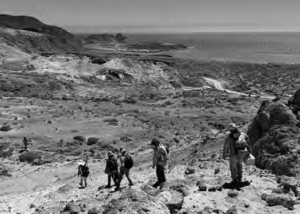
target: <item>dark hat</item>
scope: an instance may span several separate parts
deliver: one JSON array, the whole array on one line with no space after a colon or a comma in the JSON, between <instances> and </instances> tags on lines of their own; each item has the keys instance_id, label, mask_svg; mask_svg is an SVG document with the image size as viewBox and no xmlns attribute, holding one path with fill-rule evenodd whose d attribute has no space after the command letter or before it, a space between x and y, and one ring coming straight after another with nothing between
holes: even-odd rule
<instances>
[{"instance_id":1,"label":"dark hat","mask_svg":"<svg viewBox=\"0 0 300 214\"><path fill-rule=\"evenodd\" d=\"M160 143L160 141L158 139L154 138L151 140L151 144L150 145L158 146Z\"/></svg>"}]
</instances>

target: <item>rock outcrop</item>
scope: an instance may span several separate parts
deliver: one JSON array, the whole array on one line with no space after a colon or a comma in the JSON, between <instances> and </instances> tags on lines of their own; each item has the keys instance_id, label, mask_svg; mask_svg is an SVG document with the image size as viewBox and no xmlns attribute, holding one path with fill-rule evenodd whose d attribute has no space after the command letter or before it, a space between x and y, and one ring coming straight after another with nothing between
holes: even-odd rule
<instances>
[{"instance_id":1,"label":"rock outcrop","mask_svg":"<svg viewBox=\"0 0 300 214\"><path fill-rule=\"evenodd\" d=\"M126 189L126 190L122 192L119 198L111 200L109 204L105 206L104 205L104 209L103 214L113 214L117 213L119 214L138 213L159 214L169 214L170 212L168 208L162 201L158 201L153 198L153 197L142 191L140 191L132 189Z\"/></svg>"},{"instance_id":2,"label":"rock outcrop","mask_svg":"<svg viewBox=\"0 0 300 214\"><path fill-rule=\"evenodd\" d=\"M262 102L260 109L258 111L256 116L250 125L248 131L248 135L250 139L253 153L256 158L256 165L261 168L271 170L274 174L282 175L295 176L300 172L299 161L300 146L299 141L300 138L299 133L299 122L296 117L288 107L279 101L275 102L267 101L268 100Z\"/></svg>"},{"instance_id":3,"label":"rock outcrop","mask_svg":"<svg viewBox=\"0 0 300 214\"><path fill-rule=\"evenodd\" d=\"M86 44L90 44L102 42L124 42L128 39L125 36L120 33L119 33L115 35L111 34L94 34L87 37L84 40Z\"/></svg>"}]
</instances>

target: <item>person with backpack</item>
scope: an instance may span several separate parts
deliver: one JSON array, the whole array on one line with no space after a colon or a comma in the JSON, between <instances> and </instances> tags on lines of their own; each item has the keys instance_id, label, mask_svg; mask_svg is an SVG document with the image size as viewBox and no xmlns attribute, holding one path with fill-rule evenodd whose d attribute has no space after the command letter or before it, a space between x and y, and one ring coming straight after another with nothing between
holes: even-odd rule
<instances>
[{"instance_id":1,"label":"person with backpack","mask_svg":"<svg viewBox=\"0 0 300 214\"><path fill-rule=\"evenodd\" d=\"M106 162L106 167L104 173L108 175L108 183L106 187L107 188L111 188L111 180L112 178L116 186L118 185L118 163L117 159L114 154L110 151L108 153L108 158Z\"/></svg>"},{"instance_id":2,"label":"person with backpack","mask_svg":"<svg viewBox=\"0 0 300 214\"><path fill-rule=\"evenodd\" d=\"M223 157L224 161L229 155L229 161L230 169L231 173L232 183L237 183L242 182L242 176L243 172L242 167L242 162L246 162L247 158L250 157L251 151L249 139L246 133L240 131L237 126L233 123L232 123L227 126L227 131L229 131L229 134L226 139L225 142L223 150Z\"/></svg>"},{"instance_id":3,"label":"person with backpack","mask_svg":"<svg viewBox=\"0 0 300 214\"><path fill-rule=\"evenodd\" d=\"M120 174L118 178L118 183L115 190L118 191L120 189L120 185L124 175L126 176L129 183L129 186L133 186L134 185L131 179L129 174L130 172L130 170L133 166L133 161L132 156L128 153L127 153L125 149L121 148L120 150L120 154L121 153L119 157L120 159Z\"/></svg>"},{"instance_id":4,"label":"person with backpack","mask_svg":"<svg viewBox=\"0 0 300 214\"><path fill-rule=\"evenodd\" d=\"M161 184L165 182L166 182L165 170L167 169L168 158L168 154L165 146L163 146L160 142L160 141L155 138L153 139L152 140L150 146L152 147L154 151L153 158L153 163L152 167L153 169L156 168L157 182L152 186L155 188L156 188Z\"/></svg>"},{"instance_id":5,"label":"person with backpack","mask_svg":"<svg viewBox=\"0 0 300 214\"><path fill-rule=\"evenodd\" d=\"M87 178L89 175L90 174L88 164L88 158L86 158L85 161L80 161L78 165L79 165L78 168L78 178L80 175L80 181L79 185L82 187L87 187ZM84 182L84 186L83 184Z\"/></svg>"}]
</instances>

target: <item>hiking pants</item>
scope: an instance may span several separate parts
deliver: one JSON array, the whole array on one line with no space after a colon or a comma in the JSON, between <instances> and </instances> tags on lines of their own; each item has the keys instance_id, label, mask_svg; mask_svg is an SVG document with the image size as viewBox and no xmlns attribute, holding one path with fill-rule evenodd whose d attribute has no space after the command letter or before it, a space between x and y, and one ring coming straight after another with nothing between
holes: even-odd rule
<instances>
[{"instance_id":1,"label":"hiking pants","mask_svg":"<svg viewBox=\"0 0 300 214\"><path fill-rule=\"evenodd\" d=\"M125 168L121 167L123 168L120 168L120 174L118 182L118 187L120 187L120 185L124 175L125 175L129 183L129 185L133 185L132 179L131 181L129 174L130 173L130 169Z\"/></svg>"},{"instance_id":2,"label":"hiking pants","mask_svg":"<svg viewBox=\"0 0 300 214\"><path fill-rule=\"evenodd\" d=\"M239 151L238 150L237 155L233 155L229 157L229 162L231 174L231 177L233 181L241 181L242 179L243 170L242 167L242 162L244 161L246 153L245 151Z\"/></svg>"},{"instance_id":3,"label":"hiking pants","mask_svg":"<svg viewBox=\"0 0 300 214\"><path fill-rule=\"evenodd\" d=\"M80 176L80 185L86 187L87 187L87 177L85 177L81 175ZM84 186L83 184L84 182Z\"/></svg>"},{"instance_id":4,"label":"hiking pants","mask_svg":"<svg viewBox=\"0 0 300 214\"><path fill-rule=\"evenodd\" d=\"M112 172L108 172L108 186L111 186L111 178L112 178L116 186L118 183L118 177L117 179L118 175L118 172L116 171L110 171Z\"/></svg>"},{"instance_id":5,"label":"hiking pants","mask_svg":"<svg viewBox=\"0 0 300 214\"><path fill-rule=\"evenodd\" d=\"M160 184L165 182L166 180L165 171L163 166L162 165L158 165L156 166L156 170L157 180L158 178L157 184Z\"/></svg>"}]
</instances>

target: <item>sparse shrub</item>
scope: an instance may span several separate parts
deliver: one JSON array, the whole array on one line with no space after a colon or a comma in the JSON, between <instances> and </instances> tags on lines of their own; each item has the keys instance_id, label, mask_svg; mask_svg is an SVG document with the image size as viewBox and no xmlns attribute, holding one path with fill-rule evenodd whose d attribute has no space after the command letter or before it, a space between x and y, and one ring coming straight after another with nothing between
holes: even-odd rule
<instances>
[{"instance_id":1,"label":"sparse shrub","mask_svg":"<svg viewBox=\"0 0 300 214\"><path fill-rule=\"evenodd\" d=\"M133 141L126 135L121 137L120 136L120 140L123 142L128 142Z\"/></svg>"},{"instance_id":2,"label":"sparse shrub","mask_svg":"<svg viewBox=\"0 0 300 214\"><path fill-rule=\"evenodd\" d=\"M25 152L27 153L23 153L19 156L19 160L22 162L25 162L32 163L37 159L41 159L41 155L36 152Z\"/></svg>"}]
</instances>

